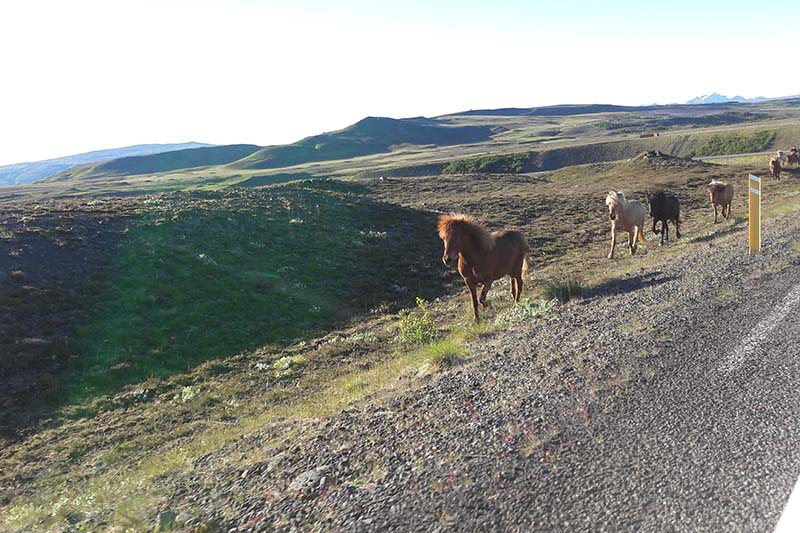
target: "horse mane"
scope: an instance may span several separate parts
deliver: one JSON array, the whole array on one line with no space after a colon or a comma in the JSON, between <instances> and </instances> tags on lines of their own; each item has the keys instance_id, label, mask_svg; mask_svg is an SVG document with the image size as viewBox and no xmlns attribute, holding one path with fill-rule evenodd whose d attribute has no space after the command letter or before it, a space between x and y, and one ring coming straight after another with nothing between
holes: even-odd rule
<instances>
[{"instance_id":1,"label":"horse mane","mask_svg":"<svg viewBox=\"0 0 800 533\"><path fill-rule=\"evenodd\" d=\"M710 192L711 190L716 191L724 190L728 185L727 183L719 181L715 179L712 179L712 180L707 187L707 188Z\"/></svg>"},{"instance_id":2,"label":"horse mane","mask_svg":"<svg viewBox=\"0 0 800 533\"><path fill-rule=\"evenodd\" d=\"M495 246L495 240L489 230L477 222L471 217L467 215L456 213L450 213L439 218L438 227L439 237L443 240L449 240L456 232L460 231L473 236L478 244L478 246L487 252L494 250Z\"/></svg>"},{"instance_id":3,"label":"horse mane","mask_svg":"<svg viewBox=\"0 0 800 533\"><path fill-rule=\"evenodd\" d=\"M605 201L607 205L612 206L617 206L624 207L627 201L622 191L610 191L607 196Z\"/></svg>"}]
</instances>

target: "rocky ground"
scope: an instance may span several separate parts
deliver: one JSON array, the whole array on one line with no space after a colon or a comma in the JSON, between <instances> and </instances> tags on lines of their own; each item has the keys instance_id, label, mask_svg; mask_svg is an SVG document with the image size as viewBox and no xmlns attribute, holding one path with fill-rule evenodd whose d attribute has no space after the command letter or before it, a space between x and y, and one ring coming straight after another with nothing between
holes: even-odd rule
<instances>
[{"instance_id":1,"label":"rocky ground","mask_svg":"<svg viewBox=\"0 0 800 533\"><path fill-rule=\"evenodd\" d=\"M433 377L413 390L356 407L322 422L296 425L291 432L278 424L261 430L197 461L190 476L170 486L170 499L190 523L239 530L315 530L398 531L418 530L705 531L764 531L772 529L800 471L800 401L796 396L800 366L795 359L798 337L796 298L800 254L793 238L800 224L787 218L765 230L763 255L748 256L742 231L718 239L700 238L657 266L642 260L640 268L528 324L474 343L477 361ZM262 451L264 459L242 470L231 458ZM765 317L777 326L758 325Z\"/></svg>"}]
</instances>

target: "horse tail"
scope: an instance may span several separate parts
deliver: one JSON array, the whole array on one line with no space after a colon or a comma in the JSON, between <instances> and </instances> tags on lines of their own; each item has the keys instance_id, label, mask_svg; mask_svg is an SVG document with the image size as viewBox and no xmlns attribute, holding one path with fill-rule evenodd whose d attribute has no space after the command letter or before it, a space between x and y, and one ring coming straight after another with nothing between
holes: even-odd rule
<instances>
[{"instance_id":1,"label":"horse tail","mask_svg":"<svg viewBox=\"0 0 800 533\"><path fill-rule=\"evenodd\" d=\"M527 240L524 235L520 233L521 247L521 251L523 258L521 276L525 277L529 269L529 264L528 255L530 248L529 244Z\"/></svg>"}]
</instances>

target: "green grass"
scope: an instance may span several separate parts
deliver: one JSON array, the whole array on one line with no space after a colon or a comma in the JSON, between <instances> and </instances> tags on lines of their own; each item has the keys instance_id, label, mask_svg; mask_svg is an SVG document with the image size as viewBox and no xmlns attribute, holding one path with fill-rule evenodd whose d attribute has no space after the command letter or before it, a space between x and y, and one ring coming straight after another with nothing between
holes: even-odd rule
<instances>
[{"instance_id":1,"label":"green grass","mask_svg":"<svg viewBox=\"0 0 800 533\"><path fill-rule=\"evenodd\" d=\"M525 168L526 161L531 155L526 153L505 155L493 154L488 155L456 160L449 163L442 169L442 174L459 174L482 173L521 173Z\"/></svg>"},{"instance_id":2,"label":"green grass","mask_svg":"<svg viewBox=\"0 0 800 533\"><path fill-rule=\"evenodd\" d=\"M220 193L193 194L190 202L166 203L131 227L112 264L104 292L94 306L89 322L78 327L80 355L74 362L67 378L68 396L74 400L114 391L123 385L188 370L202 361L230 356L269 344L282 344L316 335L350 314L396 297L391 287L413 282L413 288L431 296L443 286L412 273L421 242L434 257L438 250L429 216L387 205L295 186L267 193L258 193L250 202L227 202Z\"/></svg>"},{"instance_id":3,"label":"green grass","mask_svg":"<svg viewBox=\"0 0 800 533\"><path fill-rule=\"evenodd\" d=\"M495 324L500 327L506 327L519 322L528 321L550 311L557 302L554 298L549 300L545 300L530 302L528 301L522 302L512 307L507 311L495 319Z\"/></svg>"},{"instance_id":4,"label":"green grass","mask_svg":"<svg viewBox=\"0 0 800 533\"><path fill-rule=\"evenodd\" d=\"M719 158L704 158L704 161L720 165L733 166L740 166L744 165L757 166L762 166L767 172L769 161L773 154L766 155L762 154L760 155L745 155L737 157Z\"/></svg>"},{"instance_id":5,"label":"green grass","mask_svg":"<svg viewBox=\"0 0 800 533\"><path fill-rule=\"evenodd\" d=\"M565 303L573 299L580 298L584 295L587 289L583 281L579 278L575 276L569 276L559 279L549 279L544 282L543 287L544 294L548 300L555 300L562 303Z\"/></svg>"},{"instance_id":6,"label":"green grass","mask_svg":"<svg viewBox=\"0 0 800 533\"><path fill-rule=\"evenodd\" d=\"M775 130L761 130L753 132L731 132L716 134L712 136L703 144L696 149L694 155L698 156L721 155L749 153L764 151L770 146L776 135Z\"/></svg>"}]
</instances>

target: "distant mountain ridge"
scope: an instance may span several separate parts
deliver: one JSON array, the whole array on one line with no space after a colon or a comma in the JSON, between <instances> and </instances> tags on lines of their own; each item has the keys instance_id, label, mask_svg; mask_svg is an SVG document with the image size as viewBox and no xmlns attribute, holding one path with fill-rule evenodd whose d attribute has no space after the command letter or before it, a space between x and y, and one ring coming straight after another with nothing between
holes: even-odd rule
<instances>
[{"instance_id":1,"label":"distant mountain ridge","mask_svg":"<svg viewBox=\"0 0 800 533\"><path fill-rule=\"evenodd\" d=\"M98 163L93 163L72 167L55 175L49 177L44 181L60 181L72 179L90 179L100 177L125 176L140 174L152 174L177 170L227 164L246 157L262 148L256 145L241 144L235 145L207 146L177 150L146 155L124 157Z\"/></svg>"},{"instance_id":2,"label":"distant mountain ridge","mask_svg":"<svg viewBox=\"0 0 800 533\"><path fill-rule=\"evenodd\" d=\"M479 120L470 123L463 118L470 115L490 117L539 116L547 117L636 112L662 114L668 112L696 114L697 110L689 111L691 105L707 104L700 113L713 113L726 123L736 123L757 118L755 114L743 111L749 102L741 96L731 98L715 93L692 99L691 104L628 106L604 104L576 104L521 108L477 109L428 118L420 117L397 119L385 117L367 117L342 129L308 137L291 144L267 146L238 144L217 146L189 143L182 145L146 145L97 152L53 160L0 167L0 185L27 183L46 176L49 182L153 174L223 165L230 169L252 170L285 168L327 161L341 161L416 147L465 145L484 142L508 130L504 123ZM120 153L120 150L149 149L153 147L157 152L144 155ZM751 99L753 103L800 97L762 98ZM31 166L41 166L37 177L30 178ZM301 168L292 170L291 175L302 175L306 170ZM90 161L80 164L79 157L89 156ZM665 127L671 125L662 119L658 124Z\"/></svg>"},{"instance_id":3,"label":"distant mountain ridge","mask_svg":"<svg viewBox=\"0 0 800 533\"><path fill-rule=\"evenodd\" d=\"M789 99L796 98L800 95L766 98L760 96L752 98L745 98L739 95L732 97L728 97L715 92L710 94L696 97L686 102L687 105L717 104L722 103L759 103L769 101Z\"/></svg>"},{"instance_id":4,"label":"distant mountain ridge","mask_svg":"<svg viewBox=\"0 0 800 533\"><path fill-rule=\"evenodd\" d=\"M107 149L94 151L34 162L27 162L0 166L0 186L19 185L38 181L78 165L108 161L125 157L147 155L194 148L209 147L214 145L195 142L174 144L143 144L111 149Z\"/></svg>"}]
</instances>

